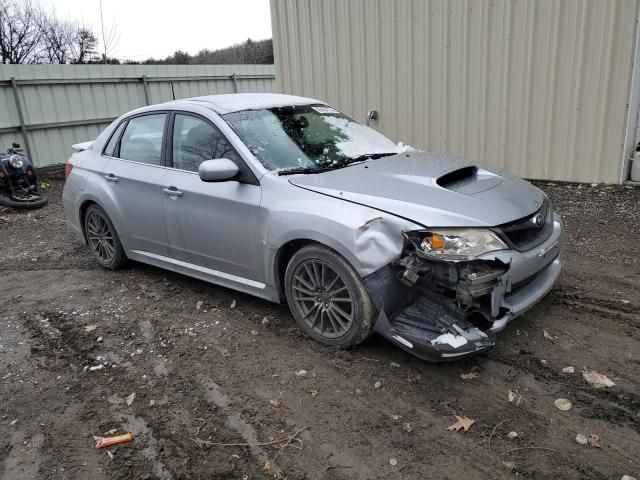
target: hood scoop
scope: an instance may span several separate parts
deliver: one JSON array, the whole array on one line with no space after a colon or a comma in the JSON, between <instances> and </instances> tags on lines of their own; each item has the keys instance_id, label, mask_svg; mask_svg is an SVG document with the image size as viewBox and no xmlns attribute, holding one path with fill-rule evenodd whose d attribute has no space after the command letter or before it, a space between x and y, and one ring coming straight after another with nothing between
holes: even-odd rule
<instances>
[{"instance_id":1,"label":"hood scoop","mask_svg":"<svg viewBox=\"0 0 640 480\"><path fill-rule=\"evenodd\" d=\"M436 179L436 184L441 187L461 194L472 195L488 190L497 186L502 182L502 177L476 166L466 166L447 173L441 176Z\"/></svg>"}]
</instances>

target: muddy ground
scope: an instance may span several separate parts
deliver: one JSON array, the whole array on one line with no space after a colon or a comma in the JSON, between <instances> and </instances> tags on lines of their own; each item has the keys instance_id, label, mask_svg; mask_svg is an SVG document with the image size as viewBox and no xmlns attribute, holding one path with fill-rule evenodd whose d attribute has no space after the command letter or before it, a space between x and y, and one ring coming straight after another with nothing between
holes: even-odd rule
<instances>
[{"instance_id":1,"label":"muddy ground","mask_svg":"<svg viewBox=\"0 0 640 480\"><path fill-rule=\"evenodd\" d=\"M48 179L51 205L36 212L0 211L0 470L2 479L251 479L277 476L289 479L459 479L463 478L618 479L624 474L640 476L640 188L540 183L566 220L566 265L557 287L537 306L502 332L497 347L486 354L452 364L431 364L415 359L375 335L351 352L326 348L302 336L285 307L134 262L118 273L99 268L65 223L61 203L62 179ZM134 442L97 451L93 437L114 430L134 433ZM617 384L609 389L594 389L580 375L585 366L605 374ZM447 431L456 414L477 420L467 433ZM576 444L577 433L598 435L601 447ZM568 398L574 407L565 413L553 407L557 398ZM459 375L472 372L478 376L464 381ZM296 378L295 371L308 370L306 378ZM561 373L571 365L576 373ZM517 396L509 402L509 389Z\"/></svg>"}]
</instances>

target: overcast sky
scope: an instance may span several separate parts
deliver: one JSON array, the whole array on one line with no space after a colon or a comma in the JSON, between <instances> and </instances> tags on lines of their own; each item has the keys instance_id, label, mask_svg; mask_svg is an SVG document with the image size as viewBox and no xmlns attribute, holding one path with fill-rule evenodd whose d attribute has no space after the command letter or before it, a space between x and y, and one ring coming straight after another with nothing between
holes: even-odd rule
<instances>
[{"instance_id":1,"label":"overcast sky","mask_svg":"<svg viewBox=\"0 0 640 480\"><path fill-rule=\"evenodd\" d=\"M180 0L176 1L148 0L103 0L103 10L105 26L116 22L119 40L109 55L124 59L143 60L149 57L163 58L180 49L193 55L203 48L212 50L225 47L251 38L255 40L271 38L271 26L269 0ZM100 40L100 13L99 0L38 0L41 5L48 9L54 9L58 17L76 20L92 28Z\"/></svg>"}]
</instances>

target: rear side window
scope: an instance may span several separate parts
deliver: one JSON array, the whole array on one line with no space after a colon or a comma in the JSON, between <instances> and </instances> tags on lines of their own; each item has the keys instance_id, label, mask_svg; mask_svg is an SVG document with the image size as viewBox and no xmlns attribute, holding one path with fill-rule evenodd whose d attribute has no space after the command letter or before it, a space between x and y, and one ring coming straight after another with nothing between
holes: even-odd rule
<instances>
[{"instance_id":1,"label":"rear side window","mask_svg":"<svg viewBox=\"0 0 640 480\"><path fill-rule=\"evenodd\" d=\"M238 156L233 148L221 132L211 124L197 117L181 114L176 114L174 123L172 148L173 168L196 172L201 162L208 160L226 158L238 164L240 163Z\"/></svg>"},{"instance_id":2,"label":"rear side window","mask_svg":"<svg viewBox=\"0 0 640 480\"><path fill-rule=\"evenodd\" d=\"M115 130L112 135L104 151L104 155L111 156L116 156L115 151L117 143L125 126L126 122L122 122Z\"/></svg>"},{"instance_id":3,"label":"rear side window","mask_svg":"<svg viewBox=\"0 0 640 480\"><path fill-rule=\"evenodd\" d=\"M129 120L124 132L120 143L119 158L155 165L162 165L162 143L166 114L153 114L136 117Z\"/></svg>"}]
</instances>

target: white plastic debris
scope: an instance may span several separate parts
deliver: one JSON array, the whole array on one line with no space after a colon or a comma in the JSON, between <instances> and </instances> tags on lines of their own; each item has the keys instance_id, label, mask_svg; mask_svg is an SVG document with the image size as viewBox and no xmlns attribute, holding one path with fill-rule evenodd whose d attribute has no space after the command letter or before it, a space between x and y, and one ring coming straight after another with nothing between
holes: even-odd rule
<instances>
[{"instance_id":1,"label":"white plastic debris","mask_svg":"<svg viewBox=\"0 0 640 480\"><path fill-rule=\"evenodd\" d=\"M376 381L374 385L374 388L379 389L381 387L381 383L380 381Z\"/></svg>"},{"instance_id":2,"label":"white plastic debris","mask_svg":"<svg viewBox=\"0 0 640 480\"><path fill-rule=\"evenodd\" d=\"M136 392L132 393L128 396L126 398L126 404L130 406L133 402L135 399L135 393Z\"/></svg>"},{"instance_id":3,"label":"white plastic debris","mask_svg":"<svg viewBox=\"0 0 640 480\"><path fill-rule=\"evenodd\" d=\"M393 458L390 458L389 462L391 466L396 466L398 463L397 459Z\"/></svg>"},{"instance_id":4,"label":"white plastic debris","mask_svg":"<svg viewBox=\"0 0 640 480\"><path fill-rule=\"evenodd\" d=\"M269 324L269 319L266 317L265 316L262 320L262 324L265 325Z\"/></svg>"},{"instance_id":5,"label":"white plastic debris","mask_svg":"<svg viewBox=\"0 0 640 480\"><path fill-rule=\"evenodd\" d=\"M575 438L576 442L581 445L586 445L588 444L588 440L586 436L584 434L578 433Z\"/></svg>"},{"instance_id":6,"label":"white plastic debris","mask_svg":"<svg viewBox=\"0 0 640 480\"><path fill-rule=\"evenodd\" d=\"M235 299L231 302L230 307L232 309L236 308L236 306L237 304Z\"/></svg>"},{"instance_id":7,"label":"white plastic debris","mask_svg":"<svg viewBox=\"0 0 640 480\"><path fill-rule=\"evenodd\" d=\"M297 379L303 379L307 377L308 375L308 374L307 370L301 369L295 373L295 375Z\"/></svg>"},{"instance_id":8,"label":"white plastic debris","mask_svg":"<svg viewBox=\"0 0 640 480\"><path fill-rule=\"evenodd\" d=\"M203 301L201 300L199 300L196 305L196 309L199 310L200 310L203 304Z\"/></svg>"},{"instance_id":9,"label":"white plastic debris","mask_svg":"<svg viewBox=\"0 0 640 480\"><path fill-rule=\"evenodd\" d=\"M391 367L396 368L400 368L400 365L399 364L395 362L391 362L390 365Z\"/></svg>"},{"instance_id":10,"label":"white plastic debris","mask_svg":"<svg viewBox=\"0 0 640 480\"><path fill-rule=\"evenodd\" d=\"M259 333L255 330L251 330L251 335L253 336L257 336L258 334Z\"/></svg>"},{"instance_id":11,"label":"white plastic debris","mask_svg":"<svg viewBox=\"0 0 640 480\"><path fill-rule=\"evenodd\" d=\"M518 437L518 433L516 431L512 431L507 434L507 438L514 439Z\"/></svg>"},{"instance_id":12,"label":"white plastic debris","mask_svg":"<svg viewBox=\"0 0 640 480\"><path fill-rule=\"evenodd\" d=\"M572 366L567 366L562 369L562 373L565 373L572 374L575 372L575 368Z\"/></svg>"},{"instance_id":13,"label":"white plastic debris","mask_svg":"<svg viewBox=\"0 0 640 480\"><path fill-rule=\"evenodd\" d=\"M615 386L615 383L609 379L606 375L601 374L593 370L589 370L585 369L582 373L583 378L592 386L596 388L609 388Z\"/></svg>"},{"instance_id":14,"label":"white plastic debris","mask_svg":"<svg viewBox=\"0 0 640 480\"><path fill-rule=\"evenodd\" d=\"M563 411L567 411L571 409L572 408L572 404L569 399L563 398L559 398L554 401L554 403L555 407L560 410Z\"/></svg>"},{"instance_id":15,"label":"white plastic debris","mask_svg":"<svg viewBox=\"0 0 640 480\"><path fill-rule=\"evenodd\" d=\"M104 365L102 364L98 364L100 365L89 367L90 372L91 371L96 371L104 368Z\"/></svg>"}]
</instances>

